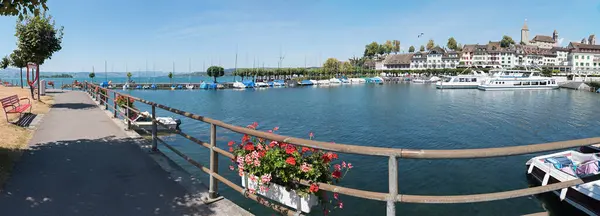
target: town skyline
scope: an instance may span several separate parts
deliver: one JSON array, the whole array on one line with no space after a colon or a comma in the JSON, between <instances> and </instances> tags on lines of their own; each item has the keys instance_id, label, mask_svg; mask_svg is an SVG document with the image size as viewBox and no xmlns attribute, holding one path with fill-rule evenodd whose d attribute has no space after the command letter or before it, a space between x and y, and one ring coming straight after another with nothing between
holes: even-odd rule
<instances>
[{"instance_id":1,"label":"town skyline","mask_svg":"<svg viewBox=\"0 0 600 216\"><path fill-rule=\"evenodd\" d=\"M257 65L277 68L281 52L283 67L320 66L330 56L344 61L354 56L362 56L365 45L374 41L382 43L386 40L400 40L402 51L406 52L411 44L417 48L431 38L443 48L449 37L453 37L461 44L485 44L489 41L499 41L505 34L519 42L522 23L527 20L530 30L530 39L537 35L551 35L554 30L558 30L560 46L565 47L570 42L579 42L581 38L600 33L600 27L593 25L592 20L600 20L600 7L597 2L585 0L576 5L541 4L537 2L508 1L504 4L520 4L521 6L509 11L489 10L479 16L474 12L495 4L472 1L450 3L441 1L413 2L408 3L384 2L374 5L358 1L351 1L346 3L317 1L282 3L274 1L263 1L253 4L231 1L188 2L180 5L171 5L160 3L140 7L135 11L126 11L125 7L136 7L135 3L126 3L119 10L110 7L112 1L98 1L89 3L67 2L49 2L50 14L54 16L58 25L65 26L65 37L63 48L42 66L42 71L55 72L74 72L95 70L104 72L104 62L107 61L107 71L145 71L147 60L148 70L170 71L175 61L177 72L188 72L188 60L192 58L192 71L200 71L210 65L221 65L226 68L234 68L236 49L238 53L237 67L247 67ZM0 56L8 54L15 48L14 25L16 17L1 17L0 22L0 45ZM546 11L563 11L560 16ZM157 15L162 13L173 15L168 17ZM422 39L416 36L424 32ZM467 13L458 11L474 11Z\"/></svg>"}]
</instances>

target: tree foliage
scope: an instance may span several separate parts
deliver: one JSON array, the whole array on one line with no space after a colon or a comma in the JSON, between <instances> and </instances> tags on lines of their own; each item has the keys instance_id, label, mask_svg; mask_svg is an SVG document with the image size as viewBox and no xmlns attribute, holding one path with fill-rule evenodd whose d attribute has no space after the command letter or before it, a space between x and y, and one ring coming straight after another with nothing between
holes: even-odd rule
<instances>
[{"instance_id":1,"label":"tree foliage","mask_svg":"<svg viewBox=\"0 0 600 216\"><path fill-rule=\"evenodd\" d=\"M452 37L451 36L448 40L447 45L448 48L452 50L455 50L456 51L458 47L457 41Z\"/></svg>"},{"instance_id":2,"label":"tree foliage","mask_svg":"<svg viewBox=\"0 0 600 216\"><path fill-rule=\"evenodd\" d=\"M380 46L377 42L373 42L365 46L364 56L367 57L371 58L373 57L379 52Z\"/></svg>"},{"instance_id":3,"label":"tree foliage","mask_svg":"<svg viewBox=\"0 0 600 216\"><path fill-rule=\"evenodd\" d=\"M428 51L434 48L435 46L435 44L433 39L430 39L427 44L426 47L426 48Z\"/></svg>"},{"instance_id":4,"label":"tree foliage","mask_svg":"<svg viewBox=\"0 0 600 216\"><path fill-rule=\"evenodd\" d=\"M338 60L335 58L328 58L323 65L324 70L331 73L335 73L339 72L340 64L339 60Z\"/></svg>"},{"instance_id":5,"label":"tree foliage","mask_svg":"<svg viewBox=\"0 0 600 216\"><path fill-rule=\"evenodd\" d=\"M385 54L389 54L393 51L394 47L394 44L391 42L393 41L387 40L383 46L383 49Z\"/></svg>"},{"instance_id":6,"label":"tree foliage","mask_svg":"<svg viewBox=\"0 0 600 216\"><path fill-rule=\"evenodd\" d=\"M408 52L411 53L415 52L415 47L411 45L409 48Z\"/></svg>"},{"instance_id":7,"label":"tree foliage","mask_svg":"<svg viewBox=\"0 0 600 216\"><path fill-rule=\"evenodd\" d=\"M425 47L422 45L421 44L419 52L420 51L421 52L425 51Z\"/></svg>"},{"instance_id":8,"label":"tree foliage","mask_svg":"<svg viewBox=\"0 0 600 216\"><path fill-rule=\"evenodd\" d=\"M0 68L5 69L10 65L10 60L8 56L5 56L5 58L4 56L0 62Z\"/></svg>"},{"instance_id":9,"label":"tree foliage","mask_svg":"<svg viewBox=\"0 0 600 216\"><path fill-rule=\"evenodd\" d=\"M458 43L455 51L462 51L462 47L464 47L459 43Z\"/></svg>"},{"instance_id":10,"label":"tree foliage","mask_svg":"<svg viewBox=\"0 0 600 216\"><path fill-rule=\"evenodd\" d=\"M224 69L222 67L218 66L210 66L207 70L207 75L211 77L213 77L215 83L217 82L216 79L218 77L220 77L224 75Z\"/></svg>"},{"instance_id":11,"label":"tree foliage","mask_svg":"<svg viewBox=\"0 0 600 216\"><path fill-rule=\"evenodd\" d=\"M341 68L341 72L345 74L346 74L353 71L354 70L354 66L348 61L346 61L342 63Z\"/></svg>"},{"instance_id":12,"label":"tree foliage","mask_svg":"<svg viewBox=\"0 0 600 216\"><path fill-rule=\"evenodd\" d=\"M42 12L48 10L46 4L47 0L4 0L0 2L0 16L19 16L20 19L23 19L23 15L33 14L34 16L38 16Z\"/></svg>"},{"instance_id":13,"label":"tree foliage","mask_svg":"<svg viewBox=\"0 0 600 216\"><path fill-rule=\"evenodd\" d=\"M500 42L500 46L504 48L508 47L512 44L515 44L515 42L510 36L504 35L501 41Z\"/></svg>"},{"instance_id":14,"label":"tree foliage","mask_svg":"<svg viewBox=\"0 0 600 216\"><path fill-rule=\"evenodd\" d=\"M131 72L127 72L126 76L128 77L128 80L130 80L132 76L132 73Z\"/></svg>"},{"instance_id":15,"label":"tree foliage","mask_svg":"<svg viewBox=\"0 0 600 216\"><path fill-rule=\"evenodd\" d=\"M92 79L92 83L93 82L93 78L94 79L96 75L95 76L95 72L91 72L91 74L90 72L88 76L90 76L88 77Z\"/></svg>"}]
</instances>

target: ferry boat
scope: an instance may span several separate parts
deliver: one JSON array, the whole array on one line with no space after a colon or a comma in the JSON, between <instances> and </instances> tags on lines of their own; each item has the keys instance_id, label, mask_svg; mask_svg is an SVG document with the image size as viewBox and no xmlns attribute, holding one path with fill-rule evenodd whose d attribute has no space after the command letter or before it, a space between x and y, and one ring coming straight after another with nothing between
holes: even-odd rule
<instances>
[{"instance_id":1,"label":"ferry boat","mask_svg":"<svg viewBox=\"0 0 600 216\"><path fill-rule=\"evenodd\" d=\"M479 85L478 84L478 89L483 90L516 90L520 89L531 90L536 90L557 89L559 88L558 84L555 79L548 77L542 77L539 72L534 71L505 70L497 73L492 77L486 80Z\"/></svg>"},{"instance_id":2,"label":"ferry boat","mask_svg":"<svg viewBox=\"0 0 600 216\"><path fill-rule=\"evenodd\" d=\"M528 168L527 175L536 182L544 185L573 180L599 174L598 166L600 158L598 154L586 154L571 150L535 157L526 162ZM583 184L555 191L552 192L561 199L576 208L589 215L600 215L600 180L593 180Z\"/></svg>"},{"instance_id":3,"label":"ferry boat","mask_svg":"<svg viewBox=\"0 0 600 216\"><path fill-rule=\"evenodd\" d=\"M473 71L473 75L465 75L451 76L436 82L436 88L439 89L477 89L480 84L485 81L488 77L482 72Z\"/></svg>"}]
</instances>

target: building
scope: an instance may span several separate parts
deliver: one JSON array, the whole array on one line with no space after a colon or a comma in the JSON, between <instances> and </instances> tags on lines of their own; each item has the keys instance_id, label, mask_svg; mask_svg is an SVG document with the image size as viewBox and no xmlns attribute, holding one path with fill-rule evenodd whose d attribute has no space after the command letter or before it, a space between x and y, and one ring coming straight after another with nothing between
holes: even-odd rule
<instances>
[{"instance_id":1,"label":"building","mask_svg":"<svg viewBox=\"0 0 600 216\"><path fill-rule=\"evenodd\" d=\"M554 47L558 46L558 33L555 29L552 36L541 35L537 35L531 40L529 40L529 30L526 19L525 22L521 30L521 44L525 45L529 45L536 46L540 48L550 49Z\"/></svg>"},{"instance_id":2,"label":"building","mask_svg":"<svg viewBox=\"0 0 600 216\"><path fill-rule=\"evenodd\" d=\"M568 45L567 49L569 49L568 60L572 69L570 70L576 74L600 74L600 45L585 44L581 43L572 42Z\"/></svg>"},{"instance_id":3,"label":"building","mask_svg":"<svg viewBox=\"0 0 600 216\"><path fill-rule=\"evenodd\" d=\"M417 52L413 55L411 60L410 69L416 70L425 69L434 69L455 68L459 65L460 59L460 53L450 50L446 50L439 47L434 47L428 52Z\"/></svg>"},{"instance_id":4,"label":"building","mask_svg":"<svg viewBox=\"0 0 600 216\"><path fill-rule=\"evenodd\" d=\"M411 68L411 61L413 57L414 53L411 53L407 54L395 54L387 55L385 59L382 61L377 63L377 67L376 65L377 70L406 70Z\"/></svg>"}]
</instances>

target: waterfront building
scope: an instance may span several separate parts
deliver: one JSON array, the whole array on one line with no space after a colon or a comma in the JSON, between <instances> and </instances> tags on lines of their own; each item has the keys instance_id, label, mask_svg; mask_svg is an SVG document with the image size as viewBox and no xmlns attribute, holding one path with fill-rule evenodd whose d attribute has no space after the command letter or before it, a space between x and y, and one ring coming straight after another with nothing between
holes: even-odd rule
<instances>
[{"instance_id":1,"label":"waterfront building","mask_svg":"<svg viewBox=\"0 0 600 216\"><path fill-rule=\"evenodd\" d=\"M410 69L415 70L432 69L456 68L460 61L460 53L451 50L447 50L439 47L434 47L428 52L416 52L412 57L410 61Z\"/></svg>"},{"instance_id":2,"label":"waterfront building","mask_svg":"<svg viewBox=\"0 0 600 216\"><path fill-rule=\"evenodd\" d=\"M600 45L595 45L572 42L568 45L567 49L569 49L568 60L571 64L569 65L572 67L571 71L576 74L600 74Z\"/></svg>"},{"instance_id":3,"label":"waterfront building","mask_svg":"<svg viewBox=\"0 0 600 216\"><path fill-rule=\"evenodd\" d=\"M537 35L531 40L529 40L529 30L526 19L525 22L521 30L521 44L535 46L541 48L550 49L553 47L559 46L558 41L558 33L555 29L552 36L541 35Z\"/></svg>"},{"instance_id":4,"label":"waterfront building","mask_svg":"<svg viewBox=\"0 0 600 216\"><path fill-rule=\"evenodd\" d=\"M414 54L413 53L409 53L407 54L395 54L387 55L385 59L382 61L376 63L376 66L377 70L406 70L411 68L411 61Z\"/></svg>"}]
</instances>

